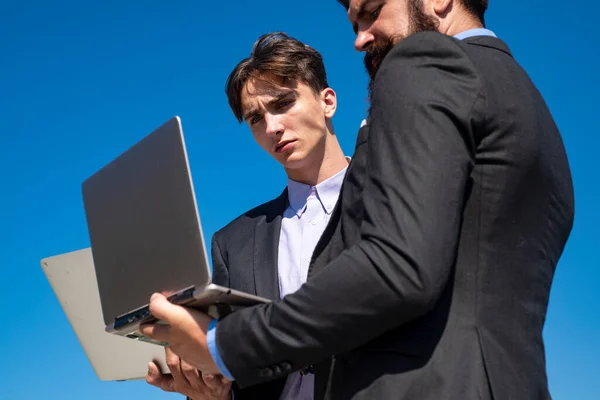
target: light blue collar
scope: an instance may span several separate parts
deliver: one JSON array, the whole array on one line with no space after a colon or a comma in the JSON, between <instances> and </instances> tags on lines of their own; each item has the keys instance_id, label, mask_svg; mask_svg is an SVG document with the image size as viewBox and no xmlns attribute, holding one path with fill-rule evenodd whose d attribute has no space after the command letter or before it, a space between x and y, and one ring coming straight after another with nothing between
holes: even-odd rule
<instances>
[{"instance_id":1,"label":"light blue collar","mask_svg":"<svg viewBox=\"0 0 600 400\"><path fill-rule=\"evenodd\" d=\"M470 29L459 33L459 34L455 35L454 37L459 40L464 40L464 39L476 36L486 36L497 37L493 31L483 28L473 28L475 29Z\"/></svg>"}]
</instances>

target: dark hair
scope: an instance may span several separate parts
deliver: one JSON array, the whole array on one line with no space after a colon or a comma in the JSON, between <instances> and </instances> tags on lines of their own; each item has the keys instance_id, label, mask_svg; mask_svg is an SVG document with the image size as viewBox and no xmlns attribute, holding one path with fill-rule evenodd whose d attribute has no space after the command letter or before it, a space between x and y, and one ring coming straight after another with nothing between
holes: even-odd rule
<instances>
[{"instance_id":1,"label":"dark hair","mask_svg":"<svg viewBox=\"0 0 600 400\"><path fill-rule=\"evenodd\" d=\"M226 83L226 92L231 109L239 122L243 122L243 114L241 102L241 93L248 80L266 73L270 73L282 79L284 83L294 79L308 85L316 94L328 87L326 72L321 54L309 46L281 32L275 32L263 35L255 42L250 57L243 60L237 65L229 76Z\"/></svg>"},{"instance_id":2,"label":"dark hair","mask_svg":"<svg viewBox=\"0 0 600 400\"><path fill-rule=\"evenodd\" d=\"M460 0L464 6L467 11L474 16L479 19L482 24L485 25L485 20L484 15L488 7L488 0Z\"/></svg>"},{"instance_id":3,"label":"dark hair","mask_svg":"<svg viewBox=\"0 0 600 400\"><path fill-rule=\"evenodd\" d=\"M488 0L459 0L463 5L468 12L480 20L483 25L485 22L484 15L488 7ZM341 5L348 9L350 0L337 0Z\"/></svg>"}]
</instances>

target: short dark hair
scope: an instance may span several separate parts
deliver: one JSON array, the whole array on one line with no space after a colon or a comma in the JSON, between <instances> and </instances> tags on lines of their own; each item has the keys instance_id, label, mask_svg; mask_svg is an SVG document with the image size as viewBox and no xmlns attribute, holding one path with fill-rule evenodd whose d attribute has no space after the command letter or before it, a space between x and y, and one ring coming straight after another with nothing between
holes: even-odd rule
<instances>
[{"instance_id":1,"label":"short dark hair","mask_svg":"<svg viewBox=\"0 0 600 400\"><path fill-rule=\"evenodd\" d=\"M294 79L307 85L316 93L328 87L326 73L322 56L318 51L298 40L293 38L282 32L275 32L263 35L255 42L250 56L239 62L229 76L226 83L226 92L231 109L240 123L244 120L241 101L241 93L248 80L266 73L272 74L282 79L284 83Z\"/></svg>"},{"instance_id":2,"label":"short dark hair","mask_svg":"<svg viewBox=\"0 0 600 400\"><path fill-rule=\"evenodd\" d=\"M479 19L482 24L485 25L485 20L484 16L486 11L488 7L488 0L460 0L464 6L467 11L474 16Z\"/></svg>"},{"instance_id":3,"label":"short dark hair","mask_svg":"<svg viewBox=\"0 0 600 400\"><path fill-rule=\"evenodd\" d=\"M463 5L468 12L480 20L482 24L486 24L485 23L484 15L488 7L488 0L459 0ZM341 5L348 9L350 0L337 0Z\"/></svg>"}]
</instances>

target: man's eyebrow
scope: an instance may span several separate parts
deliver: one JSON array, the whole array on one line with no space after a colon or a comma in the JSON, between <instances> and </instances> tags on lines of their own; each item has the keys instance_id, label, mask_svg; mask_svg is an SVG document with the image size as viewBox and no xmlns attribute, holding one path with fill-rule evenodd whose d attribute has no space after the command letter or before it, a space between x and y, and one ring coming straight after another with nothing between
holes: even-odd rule
<instances>
[{"instance_id":1,"label":"man's eyebrow","mask_svg":"<svg viewBox=\"0 0 600 400\"><path fill-rule=\"evenodd\" d=\"M354 15L354 19L357 20L363 18L366 12L366 10L365 12L366 6L369 2L369 0L363 0L359 5L356 14ZM352 22L352 26L355 34L359 33L358 32L358 27L356 22ZM351 10L349 13L349 18L351 19L353 15L352 16L353 12Z\"/></svg>"},{"instance_id":2,"label":"man's eyebrow","mask_svg":"<svg viewBox=\"0 0 600 400\"><path fill-rule=\"evenodd\" d=\"M296 91L291 89L287 89L289 90L282 91L276 95L273 99L269 101L268 105L273 105L277 103L283 99L287 97L291 94L296 94Z\"/></svg>"},{"instance_id":3,"label":"man's eyebrow","mask_svg":"<svg viewBox=\"0 0 600 400\"><path fill-rule=\"evenodd\" d=\"M268 104L270 106L280 101L291 94L296 94L296 91L292 89L289 89L285 90L280 90L276 93L274 98L269 101ZM254 108L245 113L244 115L244 119L246 120L258 113L258 109Z\"/></svg>"},{"instance_id":4,"label":"man's eyebrow","mask_svg":"<svg viewBox=\"0 0 600 400\"><path fill-rule=\"evenodd\" d=\"M243 120L247 120L258 112L256 108L254 108L248 111L248 112L244 114L243 118L245 119Z\"/></svg>"}]
</instances>

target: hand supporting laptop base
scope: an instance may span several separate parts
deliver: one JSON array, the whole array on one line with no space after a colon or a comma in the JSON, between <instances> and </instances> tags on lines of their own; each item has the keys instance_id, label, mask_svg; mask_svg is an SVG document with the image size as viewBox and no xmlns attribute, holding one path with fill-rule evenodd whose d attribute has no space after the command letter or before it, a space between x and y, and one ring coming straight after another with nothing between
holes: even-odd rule
<instances>
[{"instance_id":1,"label":"hand supporting laptop base","mask_svg":"<svg viewBox=\"0 0 600 400\"><path fill-rule=\"evenodd\" d=\"M168 343L173 352L192 366L206 374L220 375L220 371L211 356L207 344L207 332L212 318L196 310L182 307L169 302L162 294L154 294L150 301L150 312L158 319L168 324L152 324L140 326L140 331L145 335L155 340Z\"/></svg>"}]
</instances>

